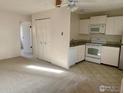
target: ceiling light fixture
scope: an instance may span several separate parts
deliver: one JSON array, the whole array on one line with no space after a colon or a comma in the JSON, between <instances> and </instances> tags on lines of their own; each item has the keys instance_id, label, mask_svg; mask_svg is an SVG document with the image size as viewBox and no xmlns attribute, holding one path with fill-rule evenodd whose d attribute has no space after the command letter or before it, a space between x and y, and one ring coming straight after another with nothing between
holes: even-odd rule
<instances>
[{"instance_id":1,"label":"ceiling light fixture","mask_svg":"<svg viewBox=\"0 0 124 93\"><path fill-rule=\"evenodd\" d=\"M66 7L72 11L76 11L78 8L78 2L80 1L76 0L56 0L56 5L58 8L68 6Z\"/></svg>"},{"instance_id":2,"label":"ceiling light fixture","mask_svg":"<svg viewBox=\"0 0 124 93\"><path fill-rule=\"evenodd\" d=\"M68 6L71 10L72 12L78 9L77 5L78 1L79 0L68 0Z\"/></svg>"}]
</instances>

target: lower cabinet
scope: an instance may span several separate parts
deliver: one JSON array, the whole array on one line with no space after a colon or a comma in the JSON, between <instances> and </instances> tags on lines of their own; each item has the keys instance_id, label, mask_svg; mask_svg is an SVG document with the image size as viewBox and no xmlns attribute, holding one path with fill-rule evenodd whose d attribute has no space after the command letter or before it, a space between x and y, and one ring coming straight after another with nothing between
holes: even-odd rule
<instances>
[{"instance_id":1,"label":"lower cabinet","mask_svg":"<svg viewBox=\"0 0 124 93\"><path fill-rule=\"evenodd\" d=\"M101 58L101 63L114 66L118 66L119 58L119 54L120 48L118 47L112 47L104 46L102 47Z\"/></svg>"},{"instance_id":2,"label":"lower cabinet","mask_svg":"<svg viewBox=\"0 0 124 93\"><path fill-rule=\"evenodd\" d=\"M77 46L76 49L77 52L76 57L77 55L76 59L76 63L80 62L80 61L84 60L85 56L85 45L80 45L82 46Z\"/></svg>"},{"instance_id":3,"label":"lower cabinet","mask_svg":"<svg viewBox=\"0 0 124 93\"><path fill-rule=\"evenodd\" d=\"M74 65L74 64L79 62L83 60L84 60L85 56L85 45L79 45L81 46L70 47L69 54L69 66Z\"/></svg>"}]
</instances>

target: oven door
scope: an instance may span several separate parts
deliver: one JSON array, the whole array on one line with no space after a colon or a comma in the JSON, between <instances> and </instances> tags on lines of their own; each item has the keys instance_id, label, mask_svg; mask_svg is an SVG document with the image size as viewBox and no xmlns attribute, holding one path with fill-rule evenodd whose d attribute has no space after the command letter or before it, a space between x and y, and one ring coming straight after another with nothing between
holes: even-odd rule
<instances>
[{"instance_id":1,"label":"oven door","mask_svg":"<svg viewBox=\"0 0 124 93\"><path fill-rule=\"evenodd\" d=\"M86 55L87 57L98 58L98 59L101 58L101 46L96 46L90 45L86 45Z\"/></svg>"}]
</instances>

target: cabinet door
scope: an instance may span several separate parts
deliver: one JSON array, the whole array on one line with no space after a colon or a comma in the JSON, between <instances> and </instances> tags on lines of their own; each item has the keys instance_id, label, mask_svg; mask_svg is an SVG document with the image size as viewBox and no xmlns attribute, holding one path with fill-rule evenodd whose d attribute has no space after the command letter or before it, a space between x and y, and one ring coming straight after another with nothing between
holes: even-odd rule
<instances>
[{"instance_id":1,"label":"cabinet door","mask_svg":"<svg viewBox=\"0 0 124 93\"><path fill-rule=\"evenodd\" d=\"M79 33L82 34L89 34L89 27L88 29L89 25L89 19L83 19L85 20L80 20L80 29Z\"/></svg>"},{"instance_id":2,"label":"cabinet door","mask_svg":"<svg viewBox=\"0 0 124 93\"><path fill-rule=\"evenodd\" d=\"M122 33L123 29L123 20L122 16L118 16L120 17L110 17L107 19L106 30L106 34L109 35L122 35L123 31Z\"/></svg>"},{"instance_id":3,"label":"cabinet door","mask_svg":"<svg viewBox=\"0 0 124 93\"><path fill-rule=\"evenodd\" d=\"M74 65L74 64L79 62L83 60L84 60L85 56L85 45L83 45L79 46L71 47L69 53L69 66Z\"/></svg>"},{"instance_id":4,"label":"cabinet door","mask_svg":"<svg viewBox=\"0 0 124 93\"><path fill-rule=\"evenodd\" d=\"M115 26L114 30L116 35L122 35L123 33L123 20L122 16L118 17L115 17L114 20L114 28Z\"/></svg>"},{"instance_id":5,"label":"cabinet door","mask_svg":"<svg viewBox=\"0 0 124 93\"><path fill-rule=\"evenodd\" d=\"M76 47L71 47L69 51L69 66L74 65L76 61L76 57L77 53L76 51Z\"/></svg>"},{"instance_id":6,"label":"cabinet door","mask_svg":"<svg viewBox=\"0 0 124 93\"><path fill-rule=\"evenodd\" d=\"M103 46L102 48L101 59L101 63L102 63L114 66L118 66L119 56L119 48L115 47L111 47Z\"/></svg>"},{"instance_id":7,"label":"cabinet door","mask_svg":"<svg viewBox=\"0 0 124 93\"><path fill-rule=\"evenodd\" d=\"M107 16L105 15L101 16L94 16L90 18L90 24L106 24Z\"/></svg>"},{"instance_id":8,"label":"cabinet door","mask_svg":"<svg viewBox=\"0 0 124 93\"><path fill-rule=\"evenodd\" d=\"M84 60L85 54L85 45L80 45L82 46L77 46L76 50L77 48L77 52L76 63L77 63L83 60Z\"/></svg>"}]
</instances>

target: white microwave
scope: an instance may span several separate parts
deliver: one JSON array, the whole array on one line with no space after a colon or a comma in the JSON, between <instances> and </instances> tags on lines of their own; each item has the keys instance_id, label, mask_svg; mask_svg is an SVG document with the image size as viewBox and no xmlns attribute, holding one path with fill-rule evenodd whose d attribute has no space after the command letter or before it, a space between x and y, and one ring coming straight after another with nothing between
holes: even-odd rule
<instances>
[{"instance_id":1,"label":"white microwave","mask_svg":"<svg viewBox=\"0 0 124 93\"><path fill-rule=\"evenodd\" d=\"M106 25L104 24L90 24L89 28L89 32L92 33L105 33L106 27Z\"/></svg>"}]
</instances>

